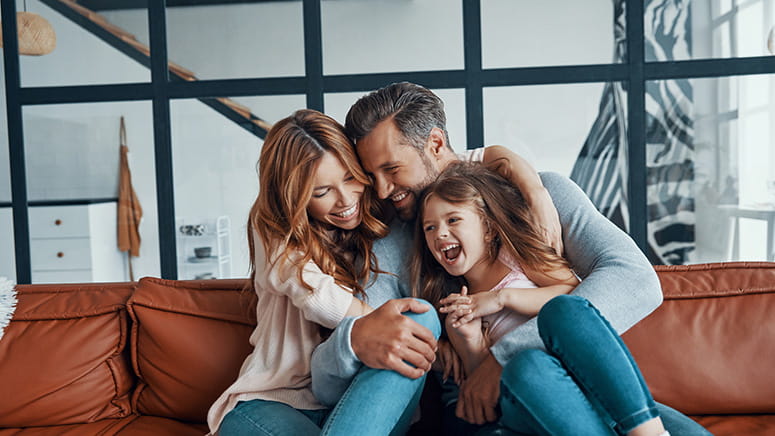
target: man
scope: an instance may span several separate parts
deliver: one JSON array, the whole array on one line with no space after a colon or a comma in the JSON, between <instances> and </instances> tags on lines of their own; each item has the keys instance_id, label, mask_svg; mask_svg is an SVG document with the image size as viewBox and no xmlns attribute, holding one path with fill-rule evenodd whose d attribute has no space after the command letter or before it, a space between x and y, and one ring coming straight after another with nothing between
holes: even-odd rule
<instances>
[{"instance_id":1,"label":"man","mask_svg":"<svg viewBox=\"0 0 775 436\"><path fill-rule=\"evenodd\" d=\"M411 221L415 216L419 194L448 164L460 159L489 162L505 158L514 168L509 177L523 191L533 211L537 212L550 244L565 256L583 280L572 293L588 298L621 334L651 312L661 303L662 296L658 279L651 265L629 236L599 213L580 189L567 178L552 173L542 174L539 180L530 166L503 147L474 150L463 156L456 155L450 146L446 131L446 121L441 100L426 88L408 83L397 83L368 94L355 103L348 113L345 128L353 140L364 169L372 176L378 196L390 203L402 220ZM313 389L316 394L332 393L332 401L346 389L362 364L370 368L389 369L411 378L419 378L430 369L436 345L422 326L405 320L401 313L407 311L425 311L425 307L407 299L395 299L387 302L369 315L343 323L313 355ZM504 365L520 351L529 348L543 348L535 318L512 331L490 348L491 353L477 369L462 383L455 411L457 416L473 424L482 424L496 420L500 377ZM398 230L385 239L392 239L394 252L378 253L379 262L394 262L408 251L408 229L395 226ZM563 244L555 241L560 232L553 229L551 215L559 214ZM670 416L663 416L667 428L674 434L688 434L686 428L671 427ZM398 283L395 298L409 295ZM556 208L547 207L547 191ZM374 308L382 302L369 302Z\"/></svg>"}]
</instances>

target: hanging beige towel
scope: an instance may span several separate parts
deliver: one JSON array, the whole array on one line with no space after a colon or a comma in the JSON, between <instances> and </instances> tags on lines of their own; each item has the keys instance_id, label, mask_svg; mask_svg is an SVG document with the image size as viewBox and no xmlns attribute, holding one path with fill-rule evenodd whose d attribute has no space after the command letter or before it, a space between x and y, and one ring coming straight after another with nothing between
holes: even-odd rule
<instances>
[{"instance_id":1,"label":"hanging beige towel","mask_svg":"<svg viewBox=\"0 0 775 436\"><path fill-rule=\"evenodd\" d=\"M128 150L126 143L126 132L125 128L124 117L122 116L120 122L120 173L117 215L118 249L121 251L128 251L128 259L130 280L134 282L134 276L132 266L131 257L138 257L139 253L141 240L139 233L139 227L142 216L142 209L132 185L131 176L127 158Z\"/></svg>"}]
</instances>

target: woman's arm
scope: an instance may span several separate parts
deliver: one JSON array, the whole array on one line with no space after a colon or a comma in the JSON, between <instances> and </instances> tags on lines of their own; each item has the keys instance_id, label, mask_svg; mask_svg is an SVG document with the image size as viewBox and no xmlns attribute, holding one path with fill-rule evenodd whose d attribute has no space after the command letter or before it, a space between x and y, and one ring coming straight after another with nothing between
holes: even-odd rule
<instances>
[{"instance_id":1,"label":"woman's arm","mask_svg":"<svg viewBox=\"0 0 775 436\"><path fill-rule=\"evenodd\" d=\"M558 255L562 255L563 249L562 232L557 211L548 192L543 185L537 172L525 159L503 146L493 145L485 148L483 158L484 165L502 161L507 164L498 167L498 172L509 180L520 190L539 226L543 231L547 244L554 248Z\"/></svg>"},{"instance_id":2,"label":"woman's arm","mask_svg":"<svg viewBox=\"0 0 775 436\"><path fill-rule=\"evenodd\" d=\"M357 317L361 316L366 315L372 312L374 310L369 305L355 297L352 297L352 301L344 317Z\"/></svg>"}]
</instances>

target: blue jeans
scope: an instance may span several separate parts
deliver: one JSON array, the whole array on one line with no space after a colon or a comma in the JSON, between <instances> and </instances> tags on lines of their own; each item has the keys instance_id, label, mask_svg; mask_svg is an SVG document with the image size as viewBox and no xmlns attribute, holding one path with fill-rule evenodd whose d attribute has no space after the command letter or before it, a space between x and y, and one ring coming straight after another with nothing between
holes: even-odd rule
<instances>
[{"instance_id":1,"label":"blue jeans","mask_svg":"<svg viewBox=\"0 0 775 436\"><path fill-rule=\"evenodd\" d=\"M408 429L414 412L419 402L425 378L410 379L393 371L370 368L364 365L333 409L301 410L279 402L260 400L241 402L227 414L220 426L218 434L222 436L246 436L250 435L267 436L350 435L370 435L379 436L404 434ZM438 338L441 329L437 313L433 309L425 313L404 313L409 317L428 328Z\"/></svg>"},{"instance_id":2,"label":"blue jeans","mask_svg":"<svg viewBox=\"0 0 775 436\"><path fill-rule=\"evenodd\" d=\"M664 412L666 428L674 435L709 434L692 420L676 411L655 403L633 358L617 333L590 302L578 296L562 295L547 302L538 315L539 333L548 351L534 349L521 352L505 366L502 374L500 406L502 413L500 425L520 434L555 435L578 434L582 428L585 434L596 435L625 434L634 428Z\"/></svg>"}]
</instances>

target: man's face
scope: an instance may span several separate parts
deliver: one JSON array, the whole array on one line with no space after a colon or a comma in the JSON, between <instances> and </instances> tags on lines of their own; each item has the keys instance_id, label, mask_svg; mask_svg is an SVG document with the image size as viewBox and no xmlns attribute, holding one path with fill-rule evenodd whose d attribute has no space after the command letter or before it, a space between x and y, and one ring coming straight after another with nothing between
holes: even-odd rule
<instances>
[{"instance_id":1,"label":"man's face","mask_svg":"<svg viewBox=\"0 0 775 436\"><path fill-rule=\"evenodd\" d=\"M358 155L365 170L374 178L375 188L380 199L387 200L395 207L399 217L407 222L416 216L417 200L422 190L438 177L439 171L429 153L427 145L422 151L411 145L395 125L393 119L389 118L381 122L366 136L357 142L356 147Z\"/></svg>"}]
</instances>

